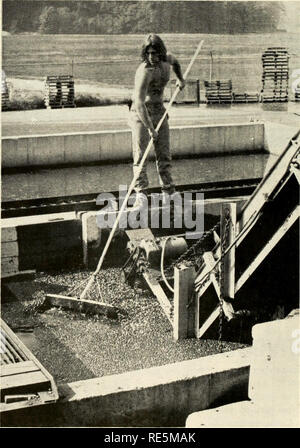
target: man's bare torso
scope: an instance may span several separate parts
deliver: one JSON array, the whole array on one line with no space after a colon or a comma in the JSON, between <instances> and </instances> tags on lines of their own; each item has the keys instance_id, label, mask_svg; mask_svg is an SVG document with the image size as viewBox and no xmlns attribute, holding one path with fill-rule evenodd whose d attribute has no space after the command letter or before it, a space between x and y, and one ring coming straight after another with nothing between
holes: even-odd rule
<instances>
[{"instance_id":1,"label":"man's bare torso","mask_svg":"<svg viewBox=\"0 0 300 448\"><path fill-rule=\"evenodd\" d=\"M162 104L163 102L164 89L168 82L170 78L170 66L169 62L160 61L159 63L153 66L149 65L145 62L140 65L137 70L136 75L135 84L142 84L141 90L146 105L157 104ZM135 90L133 97L133 103L135 104L139 94L139 90ZM145 82L141 81L145 79Z\"/></svg>"},{"instance_id":2,"label":"man's bare torso","mask_svg":"<svg viewBox=\"0 0 300 448\"><path fill-rule=\"evenodd\" d=\"M164 89L168 82L170 78L170 65L168 62L164 62L160 61L156 66L144 69L147 70L151 73L150 77L150 81L147 90L145 102L146 104L161 103L163 102Z\"/></svg>"}]
</instances>

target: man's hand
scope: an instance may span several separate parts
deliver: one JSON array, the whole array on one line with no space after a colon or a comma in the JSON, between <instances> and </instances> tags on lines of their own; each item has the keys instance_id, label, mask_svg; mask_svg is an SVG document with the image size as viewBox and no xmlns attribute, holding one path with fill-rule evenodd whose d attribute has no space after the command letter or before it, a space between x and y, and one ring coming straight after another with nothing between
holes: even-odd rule
<instances>
[{"instance_id":1,"label":"man's hand","mask_svg":"<svg viewBox=\"0 0 300 448\"><path fill-rule=\"evenodd\" d=\"M183 80L177 80L176 85L181 91L185 86L185 81Z\"/></svg>"},{"instance_id":2,"label":"man's hand","mask_svg":"<svg viewBox=\"0 0 300 448\"><path fill-rule=\"evenodd\" d=\"M148 129L149 134L152 139L153 137L154 142L158 137L158 131L157 133L155 129Z\"/></svg>"}]
</instances>

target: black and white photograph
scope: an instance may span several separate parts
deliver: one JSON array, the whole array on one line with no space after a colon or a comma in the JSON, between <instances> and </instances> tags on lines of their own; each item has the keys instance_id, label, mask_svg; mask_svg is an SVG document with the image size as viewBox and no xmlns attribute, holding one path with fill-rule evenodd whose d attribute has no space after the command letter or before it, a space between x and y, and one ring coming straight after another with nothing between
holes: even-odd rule
<instances>
[{"instance_id":1,"label":"black and white photograph","mask_svg":"<svg viewBox=\"0 0 300 448\"><path fill-rule=\"evenodd\" d=\"M4 428L98 428L98 443L145 446L155 443L199 445L206 443L204 428L249 429L300 428L299 199L300 169L300 1L108 0L2 0L1 43L1 217L0 426Z\"/></svg>"}]
</instances>

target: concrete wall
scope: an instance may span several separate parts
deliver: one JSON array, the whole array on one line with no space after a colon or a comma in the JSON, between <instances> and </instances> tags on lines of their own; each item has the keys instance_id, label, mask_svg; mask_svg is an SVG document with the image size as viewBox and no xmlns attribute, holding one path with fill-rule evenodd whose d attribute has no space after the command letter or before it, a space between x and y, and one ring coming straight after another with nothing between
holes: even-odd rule
<instances>
[{"instance_id":1,"label":"concrete wall","mask_svg":"<svg viewBox=\"0 0 300 448\"><path fill-rule=\"evenodd\" d=\"M131 139L131 131L125 130L123 131L108 131L51 135L44 135L17 137L6 137L2 139L2 168L11 168L84 164L96 162L105 162L124 161L132 159ZM186 157L192 155L205 156L213 154L218 154L262 151L264 147L264 125L260 123L215 125L175 127L170 130L170 140L173 157Z\"/></svg>"},{"instance_id":2,"label":"concrete wall","mask_svg":"<svg viewBox=\"0 0 300 448\"><path fill-rule=\"evenodd\" d=\"M44 222L24 225L17 224L18 219L7 220L12 222L11 227L2 227L1 232L1 268L3 278L7 275L34 269L40 270L52 268L58 268L66 266L70 266L70 262L78 265L82 263L82 237L81 222L77 219L53 222L48 222L44 217Z\"/></svg>"},{"instance_id":3,"label":"concrete wall","mask_svg":"<svg viewBox=\"0 0 300 448\"><path fill-rule=\"evenodd\" d=\"M79 221L69 221L46 223L30 226L19 226L17 230L18 232L19 256L19 266L20 270L38 269L39 270L64 267L69 266L77 260L77 264L82 262L81 241L81 227Z\"/></svg>"},{"instance_id":4,"label":"concrete wall","mask_svg":"<svg viewBox=\"0 0 300 448\"><path fill-rule=\"evenodd\" d=\"M1 273L2 277L19 272L19 251L17 233L16 227L5 228L1 229Z\"/></svg>"},{"instance_id":5,"label":"concrete wall","mask_svg":"<svg viewBox=\"0 0 300 448\"><path fill-rule=\"evenodd\" d=\"M253 356L251 364L251 373L249 385L249 396L255 403L261 403L270 408L269 412L275 413L277 408L285 409L286 414L291 414L292 409L298 408L298 417L300 426L300 397L299 390L300 368L300 316L299 309L292 312L284 319L267 322L255 325L252 329L253 343Z\"/></svg>"},{"instance_id":6,"label":"concrete wall","mask_svg":"<svg viewBox=\"0 0 300 448\"><path fill-rule=\"evenodd\" d=\"M102 427L175 426L184 426L186 417L192 412L203 409L219 404L246 399L247 395L251 349L248 348L193 360L157 367L67 384L59 387L60 399L57 403L16 410L17 404L6 405L8 410L1 413L1 426L38 426L67 426L71 427L88 426Z\"/></svg>"},{"instance_id":7,"label":"concrete wall","mask_svg":"<svg viewBox=\"0 0 300 448\"><path fill-rule=\"evenodd\" d=\"M269 154L268 161L265 168L265 173L267 173L277 161L279 156L282 154L288 145L290 140L299 132L299 127L291 126L276 123L269 122L265 122L265 131L264 140L265 138L264 146Z\"/></svg>"},{"instance_id":8,"label":"concrete wall","mask_svg":"<svg viewBox=\"0 0 300 448\"><path fill-rule=\"evenodd\" d=\"M249 397L252 401L243 401L212 409L194 413L189 416L186 423L186 427L193 428L207 427L214 428L300 428L300 401L299 388L300 362L300 318L299 309L295 309L287 318L263 323L255 325L252 329L253 342L249 382Z\"/></svg>"}]
</instances>

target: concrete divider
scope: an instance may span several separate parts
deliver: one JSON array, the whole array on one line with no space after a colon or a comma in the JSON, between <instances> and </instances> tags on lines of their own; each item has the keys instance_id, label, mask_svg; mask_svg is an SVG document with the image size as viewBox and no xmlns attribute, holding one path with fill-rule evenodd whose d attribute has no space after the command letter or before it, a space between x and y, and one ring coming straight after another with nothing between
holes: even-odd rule
<instances>
[{"instance_id":1,"label":"concrete divider","mask_svg":"<svg viewBox=\"0 0 300 448\"><path fill-rule=\"evenodd\" d=\"M191 428L207 427L214 428L300 428L300 398L299 394L300 356L300 319L299 308L283 319L267 322L255 325L252 329L253 342L249 381L248 395L251 401L242 401L215 408L194 413L189 416L186 423L186 427Z\"/></svg>"},{"instance_id":2,"label":"concrete divider","mask_svg":"<svg viewBox=\"0 0 300 448\"><path fill-rule=\"evenodd\" d=\"M8 274L16 274L19 270L19 251L17 233L16 227L12 227L8 228L1 228L1 271L2 277L4 277Z\"/></svg>"},{"instance_id":3,"label":"concrete divider","mask_svg":"<svg viewBox=\"0 0 300 448\"><path fill-rule=\"evenodd\" d=\"M266 407L270 406L269 414L276 409L285 409L288 415L296 406L300 412L299 378L300 380L300 314L298 309L284 319L277 320L255 325L252 329L253 343L253 359L251 365L251 373L249 385L249 398L257 403L261 403ZM299 426L300 424L300 415L298 411ZM289 416L291 419L291 412Z\"/></svg>"},{"instance_id":4,"label":"concrete divider","mask_svg":"<svg viewBox=\"0 0 300 448\"><path fill-rule=\"evenodd\" d=\"M41 406L29 407L18 410L16 404L6 405L6 411L1 413L1 421L3 426L18 426L18 422L22 421L22 426L61 426L78 427L82 426L109 427L166 427L183 426L188 414L197 410L206 409L215 403L227 403L235 399L245 399L247 394L251 348L247 348L234 351L182 362L109 376L66 384L59 387L60 400L56 403Z\"/></svg>"},{"instance_id":5,"label":"concrete divider","mask_svg":"<svg viewBox=\"0 0 300 448\"><path fill-rule=\"evenodd\" d=\"M93 211L91 212L87 212L81 214L80 218L82 222L82 234L83 256L83 262L86 267L89 263L89 252L94 249L99 247L101 242L101 229L97 225L97 212Z\"/></svg>"},{"instance_id":6,"label":"concrete divider","mask_svg":"<svg viewBox=\"0 0 300 448\"><path fill-rule=\"evenodd\" d=\"M2 168L44 167L62 165L83 164L95 162L103 162L126 161L132 159L131 130L107 131L51 135L44 135L13 137L3 137L2 142ZM249 123L245 124L213 125L176 127L170 129L170 141L173 157L203 156L220 154L263 151L265 147L264 130L264 123ZM154 157L152 152L150 158Z\"/></svg>"},{"instance_id":7,"label":"concrete divider","mask_svg":"<svg viewBox=\"0 0 300 448\"><path fill-rule=\"evenodd\" d=\"M264 146L266 150L269 154L267 163L265 169L265 173L267 173L277 161L280 156L288 145L290 140L294 137L299 130L299 127L291 126L287 126L287 125L269 122L265 122L265 133L264 140L265 138Z\"/></svg>"},{"instance_id":8,"label":"concrete divider","mask_svg":"<svg viewBox=\"0 0 300 448\"><path fill-rule=\"evenodd\" d=\"M74 213L64 219L57 217L57 221L52 221L47 219L50 215L41 215L35 218L31 217L14 218L6 220L2 220L1 233L1 268L3 277L13 274L17 274L21 271L25 271L35 269L41 270L53 267L57 268L74 263L78 265L82 265L82 237L81 222L76 218Z\"/></svg>"}]
</instances>

